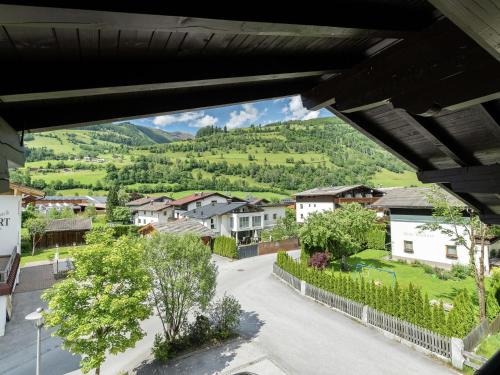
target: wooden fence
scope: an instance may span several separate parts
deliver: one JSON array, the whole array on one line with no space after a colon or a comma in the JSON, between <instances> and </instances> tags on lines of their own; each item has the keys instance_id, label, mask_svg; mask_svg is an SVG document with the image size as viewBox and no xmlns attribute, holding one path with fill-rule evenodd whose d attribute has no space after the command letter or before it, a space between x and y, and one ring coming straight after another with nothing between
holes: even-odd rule
<instances>
[{"instance_id":1,"label":"wooden fence","mask_svg":"<svg viewBox=\"0 0 500 375\"><path fill-rule=\"evenodd\" d=\"M464 345L464 350L468 352L472 352L475 348L482 340L486 336L491 333L495 333L500 331L500 313L490 324L486 319L477 326L463 339Z\"/></svg>"},{"instance_id":2,"label":"wooden fence","mask_svg":"<svg viewBox=\"0 0 500 375\"><path fill-rule=\"evenodd\" d=\"M446 358L451 358L451 339L403 320L367 307L367 323L391 333L407 341L429 350Z\"/></svg>"},{"instance_id":3,"label":"wooden fence","mask_svg":"<svg viewBox=\"0 0 500 375\"><path fill-rule=\"evenodd\" d=\"M273 265L273 273L283 280L284 281L296 289L299 290L301 289L301 280L285 271L279 267L275 262Z\"/></svg>"},{"instance_id":4,"label":"wooden fence","mask_svg":"<svg viewBox=\"0 0 500 375\"><path fill-rule=\"evenodd\" d=\"M306 284L305 293L308 296L329 306L339 310L349 315L361 320L363 311L363 304L353 301L316 287L310 284Z\"/></svg>"}]
</instances>

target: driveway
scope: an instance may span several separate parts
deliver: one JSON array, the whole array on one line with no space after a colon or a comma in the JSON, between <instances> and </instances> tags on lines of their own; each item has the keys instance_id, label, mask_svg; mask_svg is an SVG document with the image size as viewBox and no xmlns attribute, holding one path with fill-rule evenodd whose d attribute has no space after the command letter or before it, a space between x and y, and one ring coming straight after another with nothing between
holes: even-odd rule
<instances>
[{"instance_id":1,"label":"driveway","mask_svg":"<svg viewBox=\"0 0 500 375\"><path fill-rule=\"evenodd\" d=\"M228 293L238 297L244 312L240 330L242 338L238 341L202 352L162 367L151 363L150 349L154 338L154 334L161 331L159 319L153 317L142 324L148 334L136 347L118 355L109 357L102 369L102 374L116 374L123 370L144 374L231 374L237 371L252 370L260 374L318 374L439 374L457 373L444 364L385 337L376 330L364 326L324 306L303 297L271 275L272 265L276 255L272 254L231 262L219 257L214 258L219 267L218 294ZM75 358L55 347L52 352L58 355L46 360L58 365L60 370L74 366ZM16 360L21 364L33 360L29 354L35 352L34 348L25 349L24 358ZM32 374L32 372L20 372L14 368L4 372L0 365L0 374ZM50 375L63 373L51 370ZM32 335L26 343L34 339L34 329ZM0 352L3 344L0 338ZM0 362L4 359L0 353Z\"/></svg>"}]
</instances>

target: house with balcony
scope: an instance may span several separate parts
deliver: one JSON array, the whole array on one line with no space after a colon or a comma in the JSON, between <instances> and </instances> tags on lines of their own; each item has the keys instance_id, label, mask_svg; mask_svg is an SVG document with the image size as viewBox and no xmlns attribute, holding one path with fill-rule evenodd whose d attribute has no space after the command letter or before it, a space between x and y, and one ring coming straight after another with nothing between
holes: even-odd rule
<instances>
[{"instance_id":1,"label":"house with balcony","mask_svg":"<svg viewBox=\"0 0 500 375\"><path fill-rule=\"evenodd\" d=\"M236 198L232 198L228 196L215 192L200 192L178 199L169 203L175 208L173 217L177 219L183 215L183 213L211 204L234 202L244 202L246 201Z\"/></svg>"},{"instance_id":2,"label":"house with balcony","mask_svg":"<svg viewBox=\"0 0 500 375\"><path fill-rule=\"evenodd\" d=\"M172 206L170 201L151 201L150 203L146 203L133 209L132 213L133 223L136 225L142 226L147 224L158 223L165 223L169 220L173 220L174 214L174 206Z\"/></svg>"},{"instance_id":3,"label":"house with balcony","mask_svg":"<svg viewBox=\"0 0 500 375\"><path fill-rule=\"evenodd\" d=\"M296 202L296 219L298 223L303 223L311 213L327 211L332 211L339 207L343 204L356 202L364 206L370 205L385 194L383 191L359 184L357 185L324 187L312 189L295 194Z\"/></svg>"},{"instance_id":4,"label":"house with balcony","mask_svg":"<svg viewBox=\"0 0 500 375\"><path fill-rule=\"evenodd\" d=\"M469 253L466 247L456 244L451 237L439 231L422 230L421 226L427 223L436 222L436 218L432 216L433 207L428 198L432 191L426 187L415 187L411 188L394 188L386 190L386 194L371 206L385 211L385 217L389 217L390 225L391 253L392 259L412 262L417 261L441 268L450 269L454 264L469 265ZM489 274L489 254L491 250L500 251L500 241L495 238L490 238L486 244L485 259L485 273ZM452 205L464 208L464 217L467 217L465 204L447 192L446 199ZM452 225L441 223L442 226L448 229L453 229ZM478 261L479 255L479 248L475 255Z\"/></svg>"},{"instance_id":5,"label":"house with balcony","mask_svg":"<svg viewBox=\"0 0 500 375\"><path fill-rule=\"evenodd\" d=\"M245 201L239 202L230 201L225 203L218 203L214 202L182 213L181 216L195 220L216 233L217 235L228 236L235 238L237 242L243 244L258 240L260 233L264 228L264 221L265 210L261 207L257 206Z\"/></svg>"},{"instance_id":6,"label":"house with balcony","mask_svg":"<svg viewBox=\"0 0 500 375\"><path fill-rule=\"evenodd\" d=\"M19 270L21 246L21 209L22 195L0 195L0 292L0 336L4 336L6 322L12 317L12 296L15 288L19 280Z\"/></svg>"},{"instance_id":7,"label":"house with balcony","mask_svg":"<svg viewBox=\"0 0 500 375\"><path fill-rule=\"evenodd\" d=\"M263 198L250 201L251 204L264 210L264 217L263 222L264 230L275 226L279 219L284 219L286 211L286 209L289 205L289 201L282 201L274 203L266 199Z\"/></svg>"}]
</instances>

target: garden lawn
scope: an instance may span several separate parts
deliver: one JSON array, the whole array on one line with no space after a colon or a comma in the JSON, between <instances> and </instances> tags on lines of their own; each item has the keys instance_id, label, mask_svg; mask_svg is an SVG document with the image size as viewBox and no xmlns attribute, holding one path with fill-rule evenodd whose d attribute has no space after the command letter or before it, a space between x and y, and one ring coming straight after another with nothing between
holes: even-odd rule
<instances>
[{"instance_id":1,"label":"garden lawn","mask_svg":"<svg viewBox=\"0 0 500 375\"><path fill-rule=\"evenodd\" d=\"M54 258L57 248L52 248L50 249L45 249L36 251L34 256L31 255L31 252L21 253L21 266L34 262L52 260ZM61 247L57 250L59 250L59 258L62 259L67 258L71 256L72 251L76 251L80 250L86 246L84 245L80 246L72 247L74 246L66 247Z\"/></svg>"},{"instance_id":2,"label":"garden lawn","mask_svg":"<svg viewBox=\"0 0 500 375\"><path fill-rule=\"evenodd\" d=\"M474 297L476 294L474 281L471 276L463 280L441 280L434 275L426 273L421 266L402 263L383 259L388 256L389 252L381 250L365 250L348 258L348 263L352 266L352 275L363 275L366 279L379 281L389 286L392 284L393 276L386 272L366 268L359 272L355 271L356 264L361 263L388 271L394 271L396 275L396 279L400 286L406 286L411 283L421 288L423 293L427 293L430 299L442 300L446 302L451 302L460 289L467 288ZM339 270L339 261L336 261L331 264L335 270Z\"/></svg>"}]
</instances>

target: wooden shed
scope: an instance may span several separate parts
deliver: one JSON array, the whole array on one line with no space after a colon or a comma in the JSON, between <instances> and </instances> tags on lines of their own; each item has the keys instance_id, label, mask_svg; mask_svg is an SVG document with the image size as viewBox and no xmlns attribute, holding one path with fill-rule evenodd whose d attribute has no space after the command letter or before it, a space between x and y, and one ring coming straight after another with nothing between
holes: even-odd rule
<instances>
[{"instance_id":1,"label":"wooden shed","mask_svg":"<svg viewBox=\"0 0 500 375\"><path fill-rule=\"evenodd\" d=\"M92 222L90 218L71 218L67 219L60 219L49 221L46 232L41 239L38 246L40 248L49 248L57 246L69 246L83 244L84 242L84 236L92 227Z\"/></svg>"}]
</instances>

